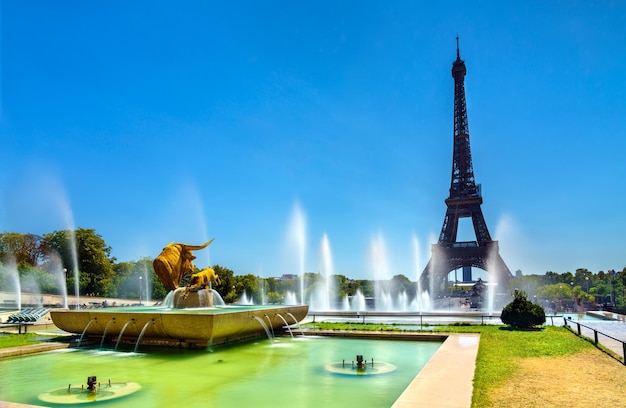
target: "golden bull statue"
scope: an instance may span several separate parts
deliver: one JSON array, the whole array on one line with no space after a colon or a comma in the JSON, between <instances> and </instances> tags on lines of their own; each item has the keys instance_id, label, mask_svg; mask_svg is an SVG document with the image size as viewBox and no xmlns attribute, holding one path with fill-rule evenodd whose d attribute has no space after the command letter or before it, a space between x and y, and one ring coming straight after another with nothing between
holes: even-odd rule
<instances>
[{"instance_id":1,"label":"golden bull statue","mask_svg":"<svg viewBox=\"0 0 626 408\"><path fill-rule=\"evenodd\" d=\"M197 258L191 252L205 248L214 240L212 239L201 245L190 245L179 243L174 244L173 241L163 248L162 252L153 262L154 269L158 277L168 290L175 290L179 285L184 276L193 273L194 266L192 261Z\"/></svg>"},{"instance_id":2,"label":"golden bull statue","mask_svg":"<svg viewBox=\"0 0 626 408\"><path fill-rule=\"evenodd\" d=\"M216 284L220 283L219 277L212 268L209 267L195 274L191 275L189 283L185 288L181 296L183 300L188 296L190 291L198 289L208 289L212 281Z\"/></svg>"}]
</instances>

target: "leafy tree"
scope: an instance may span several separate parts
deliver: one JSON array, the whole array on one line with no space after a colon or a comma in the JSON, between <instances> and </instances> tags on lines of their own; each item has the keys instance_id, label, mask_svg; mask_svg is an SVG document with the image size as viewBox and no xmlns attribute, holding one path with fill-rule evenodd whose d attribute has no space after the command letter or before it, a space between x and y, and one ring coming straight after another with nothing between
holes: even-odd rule
<instances>
[{"instance_id":1,"label":"leafy tree","mask_svg":"<svg viewBox=\"0 0 626 408\"><path fill-rule=\"evenodd\" d=\"M576 301L579 305L582 302L589 302L593 303L595 300L595 296L591 293L595 292L595 288L591 288L589 293L584 290L581 286L575 286L572 290L572 296Z\"/></svg>"},{"instance_id":2,"label":"leafy tree","mask_svg":"<svg viewBox=\"0 0 626 408\"><path fill-rule=\"evenodd\" d=\"M240 294L237 293L235 285L234 274L232 270L216 264L212 267L220 279L220 283L214 288L222 297L226 303L233 303L238 300Z\"/></svg>"},{"instance_id":3,"label":"leafy tree","mask_svg":"<svg viewBox=\"0 0 626 408\"><path fill-rule=\"evenodd\" d=\"M590 289L593 282L594 274L586 268L578 268L575 273L574 278L574 283L576 286L580 286L586 290Z\"/></svg>"},{"instance_id":4,"label":"leafy tree","mask_svg":"<svg viewBox=\"0 0 626 408\"><path fill-rule=\"evenodd\" d=\"M274 291L271 291L267 293L267 303L272 304L279 304L283 303L284 299L284 296L279 293Z\"/></svg>"},{"instance_id":5,"label":"leafy tree","mask_svg":"<svg viewBox=\"0 0 626 408\"><path fill-rule=\"evenodd\" d=\"M600 271L595 275L593 277L593 283L590 289L590 294L594 296L594 302L596 299L598 303L611 303L612 299L613 291L613 280L614 282L612 270L606 273L604 271Z\"/></svg>"},{"instance_id":6,"label":"leafy tree","mask_svg":"<svg viewBox=\"0 0 626 408\"><path fill-rule=\"evenodd\" d=\"M108 290L114 275L113 265L116 259L110 256L111 249L100 236L92 229L84 229L80 228L74 231L68 230L59 230L48 234L44 234L44 238L46 247L58 253L65 268L70 272L73 268L73 252L72 243L75 242L78 267L80 274L80 288L81 294L94 294L102 296L108 296Z\"/></svg>"},{"instance_id":7,"label":"leafy tree","mask_svg":"<svg viewBox=\"0 0 626 408\"><path fill-rule=\"evenodd\" d=\"M398 296L402 292L415 292L414 286L411 282L405 275L400 274L393 276L390 282L392 296Z\"/></svg>"},{"instance_id":8,"label":"leafy tree","mask_svg":"<svg viewBox=\"0 0 626 408\"><path fill-rule=\"evenodd\" d=\"M549 271L545 273L544 280L544 284L555 284L561 282L561 278L560 274L556 272Z\"/></svg>"},{"instance_id":9,"label":"leafy tree","mask_svg":"<svg viewBox=\"0 0 626 408\"><path fill-rule=\"evenodd\" d=\"M258 304L261 298L260 288L257 276L250 274L233 276L234 283L235 289L239 299L245 292L248 298L254 298Z\"/></svg>"},{"instance_id":10,"label":"leafy tree","mask_svg":"<svg viewBox=\"0 0 626 408\"><path fill-rule=\"evenodd\" d=\"M150 258L144 258L140 261L146 263L145 269L148 271L148 275L151 283L152 293L152 299L162 300L167 296L168 290L165 286L161 281L155 271L152 265L154 259Z\"/></svg>"},{"instance_id":11,"label":"leafy tree","mask_svg":"<svg viewBox=\"0 0 626 408\"><path fill-rule=\"evenodd\" d=\"M361 290L362 294L366 297L370 297L374 296L374 286L373 281L367 280L357 280L356 282L357 284Z\"/></svg>"},{"instance_id":12,"label":"leafy tree","mask_svg":"<svg viewBox=\"0 0 626 408\"><path fill-rule=\"evenodd\" d=\"M152 264L153 259L149 257L144 257L138 261L118 263L114 265L114 275L108 289L108 296L126 298L132 299L139 298L139 285L142 284L142 298L147 299L145 291L146 290L145 281L141 284L139 277L148 281L147 287L150 291L149 298L153 300L163 300L167 294L167 290L154 271Z\"/></svg>"},{"instance_id":13,"label":"leafy tree","mask_svg":"<svg viewBox=\"0 0 626 408\"><path fill-rule=\"evenodd\" d=\"M9 273L6 266L0 261L0 290L6 291L9 290L8 275Z\"/></svg>"},{"instance_id":14,"label":"leafy tree","mask_svg":"<svg viewBox=\"0 0 626 408\"><path fill-rule=\"evenodd\" d=\"M133 273L135 269L135 264L132 262L122 262L114 265L114 274L107 292L108 296L122 298L132 298L129 294L130 285L128 284L129 278ZM132 295L133 299L137 294L135 289Z\"/></svg>"},{"instance_id":15,"label":"leafy tree","mask_svg":"<svg viewBox=\"0 0 626 408\"><path fill-rule=\"evenodd\" d=\"M43 261L46 250L42 237L32 234L23 234L12 232L0 233L0 259L7 259L7 257L12 257L17 265L22 265L37 266Z\"/></svg>"},{"instance_id":16,"label":"leafy tree","mask_svg":"<svg viewBox=\"0 0 626 408\"><path fill-rule=\"evenodd\" d=\"M344 298L346 295L347 280L346 276L337 274L333 276L334 282L337 294L337 299L335 300L340 300Z\"/></svg>"},{"instance_id":17,"label":"leafy tree","mask_svg":"<svg viewBox=\"0 0 626 408\"><path fill-rule=\"evenodd\" d=\"M21 288L23 292L38 293L46 293L61 294L62 292L55 276L39 268L31 266L23 266L19 268L21 283L22 281Z\"/></svg>"},{"instance_id":18,"label":"leafy tree","mask_svg":"<svg viewBox=\"0 0 626 408\"><path fill-rule=\"evenodd\" d=\"M616 291L617 293L621 292L621 295L622 305L626 305L626 267L624 267L623 270L617 273L617 276L615 281L619 287L616 287Z\"/></svg>"},{"instance_id":19,"label":"leafy tree","mask_svg":"<svg viewBox=\"0 0 626 408\"><path fill-rule=\"evenodd\" d=\"M276 291L278 291L278 283L280 282L279 279L272 277L265 279L266 290L269 292Z\"/></svg>"},{"instance_id":20,"label":"leafy tree","mask_svg":"<svg viewBox=\"0 0 626 408\"><path fill-rule=\"evenodd\" d=\"M514 289L522 290L530 294L537 293L539 287L543 285L553 283L560 282L560 279L555 279L555 275L547 275L550 274L555 274L552 272L548 272L545 276L537 275L527 275L517 276L513 278L509 281L509 288Z\"/></svg>"},{"instance_id":21,"label":"leafy tree","mask_svg":"<svg viewBox=\"0 0 626 408\"><path fill-rule=\"evenodd\" d=\"M304 274L304 286L305 290L304 297L306 299L311 299L311 294L315 292L319 286L324 284L323 277L320 273L306 272Z\"/></svg>"},{"instance_id":22,"label":"leafy tree","mask_svg":"<svg viewBox=\"0 0 626 408\"><path fill-rule=\"evenodd\" d=\"M546 285L543 286L538 289L538 297L545 299L552 301L560 301L564 299L568 299L572 298L572 290L569 284L559 283L560 284Z\"/></svg>"},{"instance_id":23,"label":"leafy tree","mask_svg":"<svg viewBox=\"0 0 626 408\"><path fill-rule=\"evenodd\" d=\"M283 294L290 292L297 293L299 286L299 279L293 279L287 280L275 279L275 287L270 286L270 291L276 291Z\"/></svg>"},{"instance_id":24,"label":"leafy tree","mask_svg":"<svg viewBox=\"0 0 626 408\"><path fill-rule=\"evenodd\" d=\"M514 296L514 300L503 308L501 315L501 319L503 323L516 328L531 328L535 326L544 324L546 320L545 313L542 307L529 301L525 292L516 289Z\"/></svg>"}]
</instances>

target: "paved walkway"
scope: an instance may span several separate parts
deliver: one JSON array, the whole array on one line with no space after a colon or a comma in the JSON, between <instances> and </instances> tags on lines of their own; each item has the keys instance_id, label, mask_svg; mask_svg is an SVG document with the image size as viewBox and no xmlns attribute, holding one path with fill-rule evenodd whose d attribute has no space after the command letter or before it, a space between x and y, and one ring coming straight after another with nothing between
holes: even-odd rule
<instances>
[{"instance_id":1,"label":"paved walkway","mask_svg":"<svg viewBox=\"0 0 626 408\"><path fill-rule=\"evenodd\" d=\"M623 343L626 342L626 324L622 321L600 321L584 320L576 321L567 319L566 323L574 332L578 332L579 328L577 323L580 323L580 335L587 337L593 342L595 338L603 346L607 348L620 357L623 363L626 356L626 345ZM597 332L597 337L594 332Z\"/></svg>"},{"instance_id":2,"label":"paved walkway","mask_svg":"<svg viewBox=\"0 0 626 408\"><path fill-rule=\"evenodd\" d=\"M473 382L480 336L476 334L450 334L447 339L401 395L391 408L425 407L430 408L466 408L471 406L473 387Z\"/></svg>"}]
</instances>

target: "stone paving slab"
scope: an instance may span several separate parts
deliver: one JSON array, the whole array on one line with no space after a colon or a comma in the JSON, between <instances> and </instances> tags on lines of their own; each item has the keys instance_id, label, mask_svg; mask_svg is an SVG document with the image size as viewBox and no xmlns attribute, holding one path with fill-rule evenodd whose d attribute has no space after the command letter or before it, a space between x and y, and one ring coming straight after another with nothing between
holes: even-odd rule
<instances>
[{"instance_id":1,"label":"stone paving slab","mask_svg":"<svg viewBox=\"0 0 626 408\"><path fill-rule=\"evenodd\" d=\"M480 336L479 334L449 334L447 339L396 401L392 408L424 407L431 408L467 408L471 406L475 368Z\"/></svg>"},{"instance_id":2,"label":"stone paving slab","mask_svg":"<svg viewBox=\"0 0 626 408\"><path fill-rule=\"evenodd\" d=\"M68 348L70 344L66 343L49 342L45 343L40 343L21 346L15 347L4 348L0 349L0 359L11 357L17 357L19 356L37 353L55 350L59 349Z\"/></svg>"},{"instance_id":3,"label":"stone paving slab","mask_svg":"<svg viewBox=\"0 0 626 408\"><path fill-rule=\"evenodd\" d=\"M35 405L31 405L18 403L10 402L0 401L0 408L46 408L41 406Z\"/></svg>"}]
</instances>

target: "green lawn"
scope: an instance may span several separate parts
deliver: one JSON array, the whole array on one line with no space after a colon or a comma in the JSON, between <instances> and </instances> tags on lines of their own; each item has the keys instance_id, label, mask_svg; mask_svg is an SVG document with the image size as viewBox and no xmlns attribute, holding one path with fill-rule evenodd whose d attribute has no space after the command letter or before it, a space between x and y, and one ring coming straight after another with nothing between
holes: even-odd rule
<instances>
[{"instance_id":1,"label":"green lawn","mask_svg":"<svg viewBox=\"0 0 626 408\"><path fill-rule=\"evenodd\" d=\"M478 331L481 335L474 381L473 406L489 406L491 390L496 388L509 379L518 368L519 358L536 357L555 357L571 355L584 351L589 351L592 347L590 343L574 335L563 327L548 326L539 331L528 331L510 330L503 326L480 326L468 331L474 332Z\"/></svg>"},{"instance_id":2,"label":"green lawn","mask_svg":"<svg viewBox=\"0 0 626 408\"><path fill-rule=\"evenodd\" d=\"M32 333L17 334L5 333L0 333L0 348L5 348L21 346L30 344L41 343L42 341L42 336L38 334Z\"/></svg>"}]
</instances>

